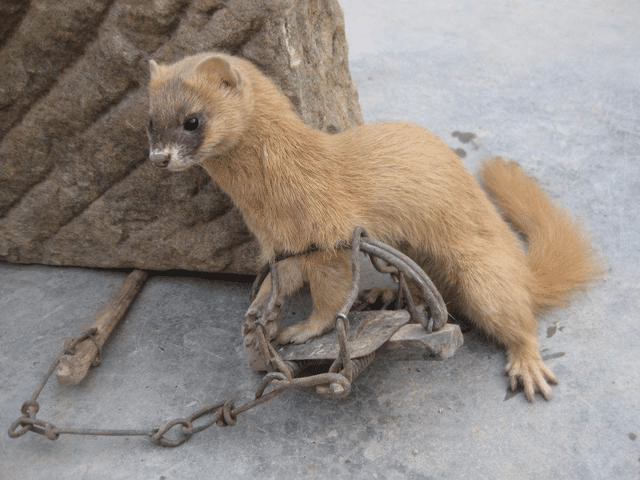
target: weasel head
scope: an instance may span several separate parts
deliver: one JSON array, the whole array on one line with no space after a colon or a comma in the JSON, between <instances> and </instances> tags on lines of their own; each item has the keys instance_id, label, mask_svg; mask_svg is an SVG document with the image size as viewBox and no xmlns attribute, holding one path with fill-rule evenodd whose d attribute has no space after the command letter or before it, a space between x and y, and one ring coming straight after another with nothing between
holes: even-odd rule
<instances>
[{"instance_id":1,"label":"weasel head","mask_svg":"<svg viewBox=\"0 0 640 480\"><path fill-rule=\"evenodd\" d=\"M150 64L151 74L149 88L149 119L147 129L150 144L149 157L156 166L173 171L185 170L194 165L202 165L205 160L224 154L241 141L251 112L252 102L248 83L235 64L234 58L223 54L209 53L187 57L172 65L160 65L151 59Z\"/></svg>"}]
</instances>

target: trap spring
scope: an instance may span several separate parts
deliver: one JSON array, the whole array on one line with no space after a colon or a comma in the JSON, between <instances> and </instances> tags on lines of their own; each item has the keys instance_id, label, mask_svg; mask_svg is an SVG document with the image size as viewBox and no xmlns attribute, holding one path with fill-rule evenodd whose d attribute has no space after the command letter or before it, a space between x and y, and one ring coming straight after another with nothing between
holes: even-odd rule
<instances>
[{"instance_id":1,"label":"trap spring","mask_svg":"<svg viewBox=\"0 0 640 480\"><path fill-rule=\"evenodd\" d=\"M278 286L277 264L270 265L266 273L258 277L254 286L255 292L270 272L272 284L271 296L265 315L256 319L253 326L258 339L257 354L268 371L248 402L236 405L232 398L213 404L205 405L189 416L171 420L156 428L144 429L85 429L60 427L36 417L39 410L38 398L63 357L64 352L58 354L28 401L22 405L21 415L10 427L8 433L12 439L30 432L39 434L54 441L61 435L134 436L146 436L155 444L171 448L180 445L191 437L215 424L221 426L234 425L238 415L293 388L315 388L318 394L339 399L349 394L353 380L371 363L378 348L395 332L410 320L421 325L429 333L440 329L446 324L447 312L443 299L424 271L410 259L390 246L367 237L360 228L353 233L351 248L352 282L349 293L336 317L336 329L330 341L322 343L323 349L312 343L279 350L265 337L264 319L273 311ZM395 312L381 312L367 318L367 311L351 315L357 326L354 333L348 316L358 296L360 276L360 252L365 253L378 271L391 274L399 284ZM306 376L297 376L307 368L310 361L332 362L327 371ZM409 292L408 281L418 288L421 297L417 303ZM314 354L296 352L296 348L312 348ZM366 331L375 331L373 342L367 339Z\"/></svg>"}]
</instances>

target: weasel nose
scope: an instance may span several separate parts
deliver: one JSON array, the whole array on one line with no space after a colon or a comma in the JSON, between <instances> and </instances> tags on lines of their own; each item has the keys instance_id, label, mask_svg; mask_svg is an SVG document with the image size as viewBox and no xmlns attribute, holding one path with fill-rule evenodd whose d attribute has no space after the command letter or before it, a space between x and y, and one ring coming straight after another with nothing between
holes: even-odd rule
<instances>
[{"instance_id":1,"label":"weasel nose","mask_svg":"<svg viewBox=\"0 0 640 480\"><path fill-rule=\"evenodd\" d=\"M156 166L160 168L166 168L169 164L171 156L169 152L151 152L149 156L152 163Z\"/></svg>"}]
</instances>

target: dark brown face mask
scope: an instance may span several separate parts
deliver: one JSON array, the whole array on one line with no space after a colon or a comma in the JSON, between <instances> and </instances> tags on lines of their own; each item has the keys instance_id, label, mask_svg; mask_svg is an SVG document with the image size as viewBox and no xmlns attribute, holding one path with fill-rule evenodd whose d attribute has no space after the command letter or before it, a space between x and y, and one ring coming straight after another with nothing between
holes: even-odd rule
<instances>
[{"instance_id":1,"label":"dark brown face mask","mask_svg":"<svg viewBox=\"0 0 640 480\"><path fill-rule=\"evenodd\" d=\"M151 100L149 121L147 127L150 148L149 158L154 165L161 168L170 167L172 158L177 165L184 164L189 167L192 162L184 162L185 159L191 159L196 155L204 140L205 134L205 115L200 112L194 112L185 101L183 93L187 87L181 79L175 79L164 86Z\"/></svg>"}]
</instances>

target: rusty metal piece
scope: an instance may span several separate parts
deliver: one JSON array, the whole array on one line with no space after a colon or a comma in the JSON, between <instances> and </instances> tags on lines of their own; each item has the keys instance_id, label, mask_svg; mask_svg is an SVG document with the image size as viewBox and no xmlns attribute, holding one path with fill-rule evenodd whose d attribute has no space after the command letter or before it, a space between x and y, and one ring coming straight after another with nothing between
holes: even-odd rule
<instances>
[{"instance_id":1,"label":"rusty metal piece","mask_svg":"<svg viewBox=\"0 0 640 480\"><path fill-rule=\"evenodd\" d=\"M93 326L81 335L66 342L63 355L57 366L56 373L59 382L63 384L78 384L85 378L90 367L99 364L102 347L116 326L125 315L132 302L142 287L147 277L147 272L139 270L135 270L127 276L118 292L106 309L99 315Z\"/></svg>"},{"instance_id":2,"label":"rusty metal piece","mask_svg":"<svg viewBox=\"0 0 640 480\"><path fill-rule=\"evenodd\" d=\"M446 306L439 292L431 280L426 274L412 259L390 246L365 236L362 240L360 247L362 251L368 254L373 255L396 267L398 271L413 281L419 288L428 311L419 314L413 320L422 324L425 329L428 333L441 328L446 324L448 316ZM408 299L412 296L407 295Z\"/></svg>"},{"instance_id":3,"label":"rusty metal piece","mask_svg":"<svg viewBox=\"0 0 640 480\"><path fill-rule=\"evenodd\" d=\"M316 386L316 393L321 396L334 399L341 399L346 397L350 392L350 387L346 389L339 385L334 383L330 384L322 384ZM349 381L351 385L355 379L371 364L376 357L376 352L374 351L366 356L352 359L351 364L351 369Z\"/></svg>"}]
</instances>

